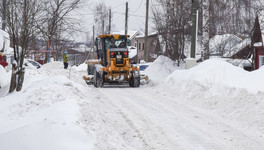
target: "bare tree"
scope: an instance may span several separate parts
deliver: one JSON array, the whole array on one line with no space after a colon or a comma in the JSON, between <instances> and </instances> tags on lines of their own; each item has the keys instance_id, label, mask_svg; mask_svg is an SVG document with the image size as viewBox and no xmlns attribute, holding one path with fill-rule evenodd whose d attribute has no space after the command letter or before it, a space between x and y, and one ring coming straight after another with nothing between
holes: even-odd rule
<instances>
[{"instance_id":1,"label":"bare tree","mask_svg":"<svg viewBox=\"0 0 264 150\"><path fill-rule=\"evenodd\" d=\"M109 10L110 8L106 6L104 2L101 2L97 4L94 9L95 14L94 15L95 29L96 35L108 33L109 27Z\"/></svg>"},{"instance_id":2,"label":"bare tree","mask_svg":"<svg viewBox=\"0 0 264 150\"><path fill-rule=\"evenodd\" d=\"M202 56L202 59L209 59L210 52L209 47L209 0L203 0L202 5L202 10L203 14L202 19L203 17L202 22L203 20L202 24L203 22L202 29L203 29L202 32L202 51L204 55L205 53L205 56Z\"/></svg>"},{"instance_id":3,"label":"bare tree","mask_svg":"<svg viewBox=\"0 0 264 150\"><path fill-rule=\"evenodd\" d=\"M225 33L234 34L243 37L250 37L251 35L251 30L250 30L253 26L256 13L259 9L262 9L263 5L260 0L254 0L256 1L248 0L231 0L233 1L227 0L210 0L210 4L209 8L210 16L209 22L210 26L210 37L212 37L217 34L227 34Z\"/></svg>"},{"instance_id":4,"label":"bare tree","mask_svg":"<svg viewBox=\"0 0 264 150\"><path fill-rule=\"evenodd\" d=\"M234 34L242 38L249 38L252 34L252 29L256 12L264 6L261 0L251 1L253 0L208 0L200 0L199 9L199 27L198 34L200 35L203 33L200 31L205 31L203 36L206 37L207 40L202 40L203 49L208 49L209 38L211 38L215 35L230 34ZM155 28L162 37L165 48L165 55L175 60L181 60L184 56L184 50L186 45L186 41L190 41L190 36L191 6L191 0L157 0L157 6L152 6L152 10L154 17L153 21L155 25ZM205 11L201 12L203 8Z\"/></svg>"},{"instance_id":5,"label":"bare tree","mask_svg":"<svg viewBox=\"0 0 264 150\"><path fill-rule=\"evenodd\" d=\"M38 24L38 29L47 43L47 49L51 48L56 51L56 60L60 55L61 50L65 48L65 44L64 41L66 41L65 37L66 34L70 34L77 30L77 25L78 27L79 23L76 19L76 18L72 17L69 15L73 10L77 9L80 3L80 0L45 0L44 3L44 9L41 16L36 20L37 26Z\"/></svg>"},{"instance_id":6,"label":"bare tree","mask_svg":"<svg viewBox=\"0 0 264 150\"><path fill-rule=\"evenodd\" d=\"M152 7L152 11L154 15L154 22L156 26L155 28L159 33L161 35L166 47L165 54L166 55L174 60L177 60L179 66L180 61L185 57L184 52L186 39L190 38L190 33L189 31L191 24L189 23L190 21L191 12L188 10L191 10L191 3L187 1L179 0L181 1L165 0L158 0L158 7Z\"/></svg>"},{"instance_id":7,"label":"bare tree","mask_svg":"<svg viewBox=\"0 0 264 150\"><path fill-rule=\"evenodd\" d=\"M23 83L24 79L24 75L25 71L23 65L25 55L28 48L28 44L32 37L35 33L35 17L37 16L41 9L40 5L40 1L30 0L24 0L20 2L17 2L13 0L9 0L7 4L8 5L7 14L7 19L8 31L10 35L11 42L14 49L14 62L12 65L12 72L11 79L10 88L9 92L13 92L16 88L16 91L20 91L22 88Z\"/></svg>"}]
</instances>

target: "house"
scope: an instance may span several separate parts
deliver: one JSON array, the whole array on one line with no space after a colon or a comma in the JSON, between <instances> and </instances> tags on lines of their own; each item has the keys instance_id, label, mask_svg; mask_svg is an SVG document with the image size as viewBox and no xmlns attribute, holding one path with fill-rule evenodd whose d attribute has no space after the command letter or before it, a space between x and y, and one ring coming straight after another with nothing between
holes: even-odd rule
<instances>
[{"instance_id":1,"label":"house","mask_svg":"<svg viewBox=\"0 0 264 150\"><path fill-rule=\"evenodd\" d=\"M247 38L242 41L242 42L231 48L231 50L225 52L223 56L223 57L237 59L249 59L251 57L252 53L251 40L250 38Z\"/></svg>"},{"instance_id":2,"label":"house","mask_svg":"<svg viewBox=\"0 0 264 150\"><path fill-rule=\"evenodd\" d=\"M253 51L253 49L251 45L251 39L249 38L247 38L242 41L242 42L238 44L230 50L226 52L223 56L223 57L227 59L228 62L236 66L238 66L245 69L245 70L250 71L254 70L252 59Z\"/></svg>"},{"instance_id":3,"label":"house","mask_svg":"<svg viewBox=\"0 0 264 150\"><path fill-rule=\"evenodd\" d=\"M161 46L159 38L159 34L157 33L152 33L154 34L149 34L147 38L147 50L148 48L147 55L147 59L149 62L153 61L157 58L159 54L162 50L161 51ZM144 60L144 53L145 47L144 43L145 37L144 35L140 35L135 38L135 42L134 44L136 48L137 46L138 52L138 62L140 62L140 60Z\"/></svg>"},{"instance_id":4,"label":"house","mask_svg":"<svg viewBox=\"0 0 264 150\"><path fill-rule=\"evenodd\" d=\"M131 60L137 60L137 62L140 62L140 60L144 60L144 48L145 50L144 42L145 36L143 32L139 31L128 30L128 35L130 35L129 40L130 38L131 46L130 48L129 46L130 53L134 55L133 56L132 58L130 57ZM161 48L158 35L160 35L156 33L152 33L154 34L149 34L147 38L148 38L148 61L154 61L157 57L159 53L160 51L161 53ZM113 32L113 34L124 34L125 32L126 31L122 30L118 32ZM137 51L135 54L135 50Z\"/></svg>"},{"instance_id":5,"label":"house","mask_svg":"<svg viewBox=\"0 0 264 150\"><path fill-rule=\"evenodd\" d=\"M256 16L255 22L253 30L253 35L251 41L252 39L252 44L254 48L254 65L255 69L257 69L264 65L264 47L263 43L264 35L264 11L260 11Z\"/></svg>"}]
</instances>

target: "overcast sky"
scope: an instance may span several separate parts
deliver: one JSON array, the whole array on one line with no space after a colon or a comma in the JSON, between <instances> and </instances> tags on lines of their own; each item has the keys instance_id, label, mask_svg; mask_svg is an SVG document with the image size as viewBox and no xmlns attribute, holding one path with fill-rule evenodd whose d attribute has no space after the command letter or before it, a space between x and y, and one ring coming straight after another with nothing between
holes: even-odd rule
<instances>
[{"instance_id":1,"label":"overcast sky","mask_svg":"<svg viewBox=\"0 0 264 150\"><path fill-rule=\"evenodd\" d=\"M124 30L125 26L125 12L126 2L128 2L129 11L128 24L128 29L131 30L139 30L144 31L145 27L146 0L91 0L87 1L83 0L86 2L81 6L82 8L78 10L77 15L81 20L82 24L82 32L90 32L91 35L92 27L94 24L93 12L92 10L95 6L97 4L100 2L105 2L106 6L111 8L112 10L113 15L112 22L113 30L117 31ZM76 41L80 41L84 40L85 37L83 33L83 35L76 36ZM155 0L150 0L150 4L151 2ZM149 10L149 13L151 13L151 10Z\"/></svg>"}]
</instances>

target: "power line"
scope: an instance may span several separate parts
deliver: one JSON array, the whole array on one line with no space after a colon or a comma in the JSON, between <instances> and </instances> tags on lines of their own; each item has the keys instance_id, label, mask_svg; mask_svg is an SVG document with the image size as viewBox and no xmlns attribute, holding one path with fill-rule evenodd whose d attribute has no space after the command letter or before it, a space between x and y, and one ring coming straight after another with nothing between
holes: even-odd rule
<instances>
[{"instance_id":1,"label":"power line","mask_svg":"<svg viewBox=\"0 0 264 150\"><path fill-rule=\"evenodd\" d=\"M145 18L145 16L137 15L129 13L128 13L130 16L143 17ZM119 12L114 12L116 11L112 12L115 13L125 15L125 13Z\"/></svg>"},{"instance_id":2,"label":"power line","mask_svg":"<svg viewBox=\"0 0 264 150\"><path fill-rule=\"evenodd\" d=\"M112 10L119 7L119 6L126 5L125 3L120 3L122 4L116 5L116 6L112 8Z\"/></svg>"},{"instance_id":3,"label":"power line","mask_svg":"<svg viewBox=\"0 0 264 150\"><path fill-rule=\"evenodd\" d=\"M137 12L142 4L143 0L141 0L141 1L138 7L135 11L134 11L130 13L134 13Z\"/></svg>"}]
</instances>

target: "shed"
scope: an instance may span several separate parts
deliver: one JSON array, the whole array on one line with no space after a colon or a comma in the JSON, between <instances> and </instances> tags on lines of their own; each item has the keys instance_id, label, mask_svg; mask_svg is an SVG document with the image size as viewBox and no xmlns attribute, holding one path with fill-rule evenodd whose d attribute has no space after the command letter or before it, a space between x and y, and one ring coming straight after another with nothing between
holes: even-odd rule
<instances>
[{"instance_id":1,"label":"shed","mask_svg":"<svg viewBox=\"0 0 264 150\"><path fill-rule=\"evenodd\" d=\"M259 11L261 12L257 13L253 30L252 43L252 44L254 47L254 65L255 69L257 69L264 65L264 47L263 43L264 35L264 11Z\"/></svg>"}]
</instances>

